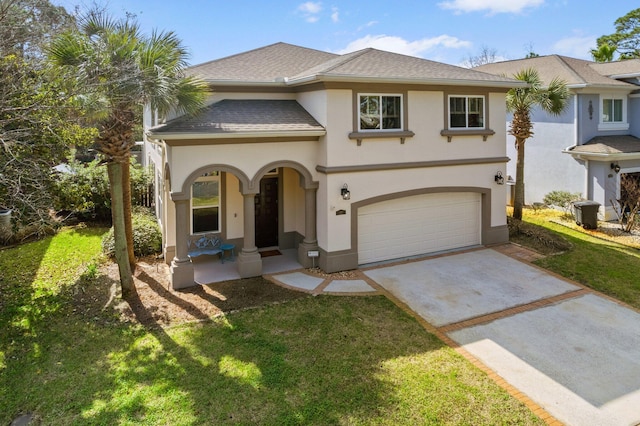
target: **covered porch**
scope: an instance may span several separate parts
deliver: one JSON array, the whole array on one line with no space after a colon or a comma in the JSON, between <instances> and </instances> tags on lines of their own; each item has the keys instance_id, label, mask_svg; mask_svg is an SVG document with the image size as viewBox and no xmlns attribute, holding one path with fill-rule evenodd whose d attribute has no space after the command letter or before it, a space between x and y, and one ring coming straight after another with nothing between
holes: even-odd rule
<instances>
[{"instance_id":1,"label":"covered porch","mask_svg":"<svg viewBox=\"0 0 640 426\"><path fill-rule=\"evenodd\" d=\"M194 272L194 280L196 284L203 285L232 280L241 278L237 263L234 261L225 260L223 264L218 256L201 256L192 260ZM265 255L261 255L262 265L262 273L268 275L301 269L304 267L298 261L298 253L296 249L283 249L281 250L272 250L264 251Z\"/></svg>"},{"instance_id":2,"label":"covered porch","mask_svg":"<svg viewBox=\"0 0 640 426\"><path fill-rule=\"evenodd\" d=\"M624 192L621 187L621 178L626 175L640 180L640 139L630 135L617 135L615 136L596 136L584 144L568 148L563 152L571 155L574 159L584 162L586 174L585 190L582 197L600 203L599 216L603 221L617 220L617 214L612 203L621 199Z\"/></svg>"}]
</instances>

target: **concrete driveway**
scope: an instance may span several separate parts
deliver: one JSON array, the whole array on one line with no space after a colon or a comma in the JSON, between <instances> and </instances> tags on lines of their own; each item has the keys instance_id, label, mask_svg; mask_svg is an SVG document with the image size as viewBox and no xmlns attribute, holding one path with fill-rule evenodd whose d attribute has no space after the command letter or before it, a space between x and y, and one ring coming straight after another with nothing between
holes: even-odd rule
<instances>
[{"instance_id":1,"label":"concrete driveway","mask_svg":"<svg viewBox=\"0 0 640 426\"><path fill-rule=\"evenodd\" d=\"M442 334L455 342L558 420L569 425L635 425L640 423L640 314L583 287L491 249L481 249L413 262L364 270L364 274L431 324Z\"/></svg>"}]
</instances>

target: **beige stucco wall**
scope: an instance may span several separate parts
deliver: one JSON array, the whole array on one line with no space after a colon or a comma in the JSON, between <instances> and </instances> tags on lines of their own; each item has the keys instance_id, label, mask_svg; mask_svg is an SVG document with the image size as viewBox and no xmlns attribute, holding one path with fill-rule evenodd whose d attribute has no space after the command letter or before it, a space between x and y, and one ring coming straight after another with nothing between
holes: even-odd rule
<instances>
[{"instance_id":1,"label":"beige stucco wall","mask_svg":"<svg viewBox=\"0 0 640 426\"><path fill-rule=\"evenodd\" d=\"M226 239L243 238L243 222L244 218L243 209L243 197L239 190L239 182L237 178L230 173L226 173L225 176L226 183L223 194L225 216L223 224L223 228L226 229Z\"/></svg>"},{"instance_id":2,"label":"beige stucco wall","mask_svg":"<svg viewBox=\"0 0 640 426\"><path fill-rule=\"evenodd\" d=\"M298 173L294 170L289 168L284 168L282 175L282 182L283 186L282 190L283 198L280 203L283 203L283 218L284 222L283 227L283 232L296 232L303 236L305 232L305 218L304 191L300 186L300 181Z\"/></svg>"},{"instance_id":3,"label":"beige stucco wall","mask_svg":"<svg viewBox=\"0 0 640 426\"><path fill-rule=\"evenodd\" d=\"M225 164L236 168L244 172L249 179L254 179L261 168L269 164L285 161L294 161L302 165L311 173L315 173L317 141L305 141L303 142L226 144L212 145L177 146L169 147L168 156L172 165L171 192L181 192L186 180L192 172L202 167L218 164Z\"/></svg>"},{"instance_id":4,"label":"beige stucco wall","mask_svg":"<svg viewBox=\"0 0 640 426\"><path fill-rule=\"evenodd\" d=\"M432 161L499 156L504 156L506 151L504 146L506 136L504 123L505 109L504 94L495 93L489 95L488 104L490 113L488 127L497 133L483 142L481 136L455 136L450 143L440 132L444 127L445 111L444 91L408 91L408 129L414 132L416 136L407 138L402 145L399 137L364 139L359 147L356 140L347 138L353 130L353 117L354 111L352 90L328 90L328 103L331 107L328 112L326 144L327 152L325 162L319 161L320 165L341 166L364 164L377 164L420 161Z\"/></svg>"}]
</instances>

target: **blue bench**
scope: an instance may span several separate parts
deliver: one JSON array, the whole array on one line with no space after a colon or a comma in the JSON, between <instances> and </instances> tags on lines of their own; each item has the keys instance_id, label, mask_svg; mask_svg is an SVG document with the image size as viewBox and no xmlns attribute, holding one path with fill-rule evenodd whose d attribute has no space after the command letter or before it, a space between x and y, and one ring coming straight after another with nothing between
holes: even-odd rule
<instances>
[{"instance_id":1,"label":"blue bench","mask_svg":"<svg viewBox=\"0 0 640 426\"><path fill-rule=\"evenodd\" d=\"M187 243L188 245L188 257L191 258L197 257L203 255L214 255L222 253L222 249L221 248L222 242L221 238L217 236L212 236L205 235L201 236L196 236L196 239L188 239Z\"/></svg>"}]
</instances>

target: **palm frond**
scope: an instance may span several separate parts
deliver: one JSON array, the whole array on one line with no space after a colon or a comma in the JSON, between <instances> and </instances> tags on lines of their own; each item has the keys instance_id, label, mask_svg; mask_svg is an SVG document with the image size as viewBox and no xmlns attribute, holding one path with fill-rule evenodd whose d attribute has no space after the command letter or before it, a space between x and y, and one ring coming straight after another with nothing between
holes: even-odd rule
<instances>
[{"instance_id":1,"label":"palm frond","mask_svg":"<svg viewBox=\"0 0 640 426\"><path fill-rule=\"evenodd\" d=\"M84 59L87 50L87 46L82 37L77 34L70 32L62 33L52 41L48 47L47 52L49 59L55 64L61 66L79 66Z\"/></svg>"}]
</instances>

